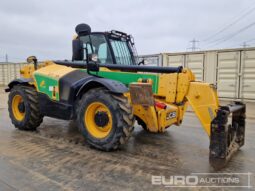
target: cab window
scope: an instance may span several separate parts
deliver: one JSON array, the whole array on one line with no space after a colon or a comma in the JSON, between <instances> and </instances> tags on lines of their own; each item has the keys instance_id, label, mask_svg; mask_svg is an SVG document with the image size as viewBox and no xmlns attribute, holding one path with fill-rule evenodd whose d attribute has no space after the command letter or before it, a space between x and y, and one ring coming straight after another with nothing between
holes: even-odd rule
<instances>
[{"instance_id":1,"label":"cab window","mask_svg":"<svg viewBox=\"0 0 255 191\"><path fill-rule=\"evenodd\" d=\"M84 48L87 48L88 52L88 54L93 54L91 53L97 54L98 58L98 62L104 64L113 64L113 62L110 50L104 35L100 34L93 34L89 36L87 36L81 37L81 41L82 40L84 44ZM91 39L91 43L93 44L90 44L90 37Z\"/></svg>"}]
</instances>

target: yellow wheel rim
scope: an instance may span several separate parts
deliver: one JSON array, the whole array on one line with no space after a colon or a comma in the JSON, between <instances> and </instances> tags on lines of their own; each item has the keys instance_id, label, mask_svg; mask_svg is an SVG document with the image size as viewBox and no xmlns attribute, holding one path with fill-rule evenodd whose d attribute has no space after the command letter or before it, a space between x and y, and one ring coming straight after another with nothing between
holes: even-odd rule
<instances>
[{"instance_id":1,"label":"yellow wheel rim","mask_svg":"<svg viewBox=\"0 0 255 191\"><path fill-rule=\"evenodd\" d=\"M112 129L112 116L110 111L107 106L100 102L94 102L89 105L85 113L84 118L85 126L90 134L94 137L97 138L101 139L107 137ZM105 117L106 115L108 119L103 126L99 126L96 122L95 117L99 117L97 116L99 112L104 114Z\"/></svg>"},{"instance_id":2,"label":"yellow wheel rim","mask_svg":"<svg viewBox=\"0 0 255 191\"><path fill-rule=\"evenodd\" d=\"M14 116L16 120L21 121L24 119L25 115L25 110L24 112L20 111L19 106L19 105L23 103L23 101L22 96L18 95L15 95L12 100L12 111Z\"/></svg>"}]
</instances>

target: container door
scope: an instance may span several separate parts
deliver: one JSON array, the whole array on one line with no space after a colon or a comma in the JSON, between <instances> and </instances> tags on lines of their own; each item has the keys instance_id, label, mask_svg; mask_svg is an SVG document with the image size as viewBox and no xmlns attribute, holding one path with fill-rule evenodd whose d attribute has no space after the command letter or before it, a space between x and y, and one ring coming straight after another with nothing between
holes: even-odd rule
<instances>
[{"instance_id":1,"label":"container door","mask_svg":"<svg viewBox=\"0 0 255 191\"><path fill-rule=\"evenodd\" d=\"M184 55L168 55L168 62L166 66L172 67L176 67L183 66L184 68L185 57Z\"/></svg>"},{"instance_id":2,"label":"container door","mask_svg":"<svg viewBox=\"0 0 255 191\"><path fill-rule=\"evenodd\" d=\"M186 55L186 64L185 66L190 69L191 69L191 70L195 75L197 81L203 81L204 79L204 54L188 54L190 55Z\"/></svg>"},{"instance_id":3,"label":"container door","mask_svg":"<svg viewBox=\"0 0 255 191\"><path fill-rule=\"evenodd\" d=\"M240 88L240 98L243 99L255 99L255 52L254 50L252 51L243 51L242 54L241 69Z\"/></svg>"},{"instance_id":4,"label":"container door","mask_svg":"<svg viewBox=\"0 0 255 191\"><path fill-rule=\"evenodd\" d=\"M240 58L240 52L236 51L234 52L220 52L218 53L217 72L217 85L219 97L226 98L238 98L239 80L239 76L238 78L240 66L239 68Z\"/></svg>"}]
</instances>

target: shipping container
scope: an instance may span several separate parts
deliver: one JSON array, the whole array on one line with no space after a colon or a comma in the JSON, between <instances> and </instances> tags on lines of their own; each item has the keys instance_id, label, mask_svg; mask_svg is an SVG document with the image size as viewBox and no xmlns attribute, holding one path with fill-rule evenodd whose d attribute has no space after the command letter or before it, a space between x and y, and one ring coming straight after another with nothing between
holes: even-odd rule
<instances>
[{"instance_id":1,"label":"shipping container","mask_svg":"<svg viewBox=\"0 0 255 191\"><path fill-rule=\"evenodd\" d=\"M219 96L223 98L232 98L236 99L240 96L238 96L239 92L239 80L240 60L240 53L239 51L236 51L232 52L219 52L218 54L217 69L217 79L216 83L218 90Z\"/></svg>"},{"instance_id":2,"label":"shipping container","mask_svg":"<svg viewBox=\"0 0 255 191\"><path fill-rule=\"evenodd\" d=\"M242 99L250 99L255 100L255 50L252 50L248 51L242 51L241 61L240 70L240 90L239 97Z\"/></svg>"},{"instance_id":3,"label":"shipping container","mask_svg":"<svg viewBox=\"0 0 255 191\"><path fill-rule=\"evenodd\" d=\"M139 56L139 62L143 61L144 59L144 65L153 66L158 66L160 65L162 61L161 59L161 55L159 54L153 54L149 55L143 55Z\"/></svg>"},{"instance_id":4,"label":"shipping container","mask_svg":"<svg viewBox=\"0 0 255 191\"><path fill-rule=\"evenodd\" d=\"M164 60L163 66L175 67L182 66L184 67L185 59L185 55L174 55L168 54L170 55L166 55L166 58Z\"/></svg>"},{"instance_id":5,"label":"shipping container","mask_svg":"<svg viewBox=\"0 0 255 191\"><path fill-rule=\"evenodd\" d=\"M179 66L190 68L196 76L196 80L201 81L207 82L216 85L218 90L219 97L223 99L236 100L244 100L255 101L255 48L241 48L237 49L224 49L220 50L200 51L191 52L169 53L162 53L162 66L170 66L174 67Z\"/></svg>"},{"instance_id":6,"label":"shipping container","mask_svg":"<svg viewBox=\"0 0 255 191\"><path fill-rule=\"evenodd\" d=\"M185 60L185 67L186 67L192 70L193 73L195 74L197 82L198 81L203 81L204 79L204 54L187 54Z\"/></svg>"}]
</instances>

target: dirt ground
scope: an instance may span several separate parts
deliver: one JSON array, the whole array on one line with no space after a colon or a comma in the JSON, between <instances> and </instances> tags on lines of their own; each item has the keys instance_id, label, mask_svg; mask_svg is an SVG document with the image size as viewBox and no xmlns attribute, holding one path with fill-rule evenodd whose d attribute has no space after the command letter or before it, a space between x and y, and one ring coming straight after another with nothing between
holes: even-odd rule
<instances>
[{"instance_id":1,"label":"dirt ground","mask_svg":"<svg viewBox=\"0 0 255 191\"><path fill-rule=\"evenodd\" d=\"M37 132L26 132L15 129L11 123L8 115L7 106L7 94L0 92L0 191L19 190L39 190L43 191L48 190L145 190L171 190L161 185L152 185L151 180L151 176L164 175L162 176L181 175L188 175L191 173L216 173L210 166L208 160L208 151L209 141L199 122L193 114L188 113L181 127L172 126L164 134L153 134L144 132L141 127L137 126L129 142L119 150L114 152L103 152L91 148L85 143L83 138L78 131L74 122L65 121L48 118L44 118L43 124L39 127ZM254 186L255 178L255 146L254 142L255 134L255 121L247 119L246 129L246 144L236 155L231 161L228 166L219 172L226 173L253 173L251 176L251 182ZM223 190L223 188L173 188L172 190ZM231 190L231 188L224 188L226 190ZM239 188L233 190L242 190ZM244 191L248 188L242 188Z\"/></svg>"}]
</instances>

